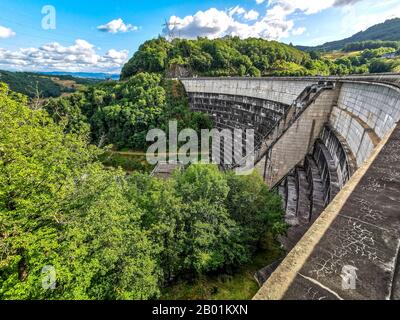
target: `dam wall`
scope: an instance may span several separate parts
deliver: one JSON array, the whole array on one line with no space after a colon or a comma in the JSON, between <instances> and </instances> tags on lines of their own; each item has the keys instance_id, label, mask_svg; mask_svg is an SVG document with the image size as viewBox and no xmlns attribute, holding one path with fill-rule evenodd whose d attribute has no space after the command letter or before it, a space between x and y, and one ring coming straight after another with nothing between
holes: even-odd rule
<instances>
[{"instance_id":1,"label":"dam wall","mask_svg":"<svg viewBox=\"0 0 400 320\"><path fill-rule=\"evenodd\" d=\"M230 128L255 128L258 149L256 167L264 177L266 183L277 190L282 197L288 231L278 239L287 253L286 258L262 269L255 274L261 287L255 299L400 299L400 267L399 263L400 239L400 143L400 74L339 77L267 78L262 79L240 78L198 78L182 79L191 103L192 110L209 113L219 129ZM355 286L349 290L343 286L342 279L351 272L356 275ZM335 83L332 88L322 86L316 91L316 86L322 82ZM304 100L303 94L317 92L310 101Z\"/></svg>"},{"instance_id":2,"label":"dam wall","mask_svg":"<svg viewBox=\"0 0 400 320\"><path fill-rule=\"evenodd\" d=\"M195 93L223 94L246 97L249 97L278 102L283 104L290 105L307 86L311 85L316 82L310 79L292 78L271 78L271 80L264 78L259 79L255 78L187 78L181 80L188 94Z\"/></svg>"},{"instance_id":3,"label":"dam wall","mask_svg":"<svg viewBox=\"0 0 400 320\"><path fill-rule=\"evenodd\" d=\"M279 120L286 115L290 107L305 89L321 81L334 81L336 85L335 93L324 92L314 103L305 110L306 115L302 116L281 138L276 147L261 159L258 159L257 168L264 176L267 183L272 187L295 165L304 157L320 134L325 123L329 124L344 147L349 158L356 160L357 167L366 161L386 133L393 129L400 117L399 80L400 76L392 75L376 76L367 76L338 77L270 78L185 78L181 80L189 97L192 110L208 113L218 129L255 129L255 144L261 143Z\"/></svg>"}]
</instances>

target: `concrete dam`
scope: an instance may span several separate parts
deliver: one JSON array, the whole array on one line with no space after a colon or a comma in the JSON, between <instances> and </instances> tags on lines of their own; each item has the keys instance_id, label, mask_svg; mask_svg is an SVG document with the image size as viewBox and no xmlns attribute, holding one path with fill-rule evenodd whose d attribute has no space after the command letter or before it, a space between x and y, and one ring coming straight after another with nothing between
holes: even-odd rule
<instances>
[{"instance_id":1,"label":"concrete dam","mask_svg":"<svg viewBox=\"0 0 400 320\"><path fill-rule=\"evenodd\" d=\"M254 299L294 299L298 300L345 299L400 299L400 162L400 74L338 77L266 78L187 78L181 79L190 100L192 110L209 113L218 129L253 129L255 133L255 154L256 166L267 184L279 192L283 199L286 221L290 227L286 235L279 240L287 252L286 258L257 272L256 276L261 287Z\"/></svg>"}]
</instances>

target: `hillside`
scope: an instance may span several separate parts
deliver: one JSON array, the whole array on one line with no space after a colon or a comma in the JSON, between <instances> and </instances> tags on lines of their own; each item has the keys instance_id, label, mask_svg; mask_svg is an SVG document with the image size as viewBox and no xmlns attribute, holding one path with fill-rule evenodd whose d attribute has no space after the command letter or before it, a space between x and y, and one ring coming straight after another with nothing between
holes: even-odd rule
<instances>
[{"instance_id":1,"label":"hillside","mask_svg":"<svg viewBox=\"0 0 400 320\"><path fill-rule=\"evenodd\" d=\"M283 72L287 69L299 69L309 59L309 55L291 46L278 42L252 38L242 40L237 37L227 37L213 40L202 38L196 40L174 39L171 43L163 38L146 41L124 67L120 78L125 79L140 72L154 72L158 73L167 72L174 73L179 65L178 71L187 75L222 76L254 76L269 75L276 72Z\"/></svg>"},{"instance_id":2,"label":"hillside","mask_svg":"<svg viewBox=\"0 0 400 320\"><path fill-rule=\"evenodd\" d=\"M76 78L70 75L59 75L55 76L28 72L13 72L0 70L0 82L6 83L13 91L24 94L31 98L35 97L39 94L41 98L58 97L62 95L62 94L74 92L81 85L86 85L98 82L98 80L90 79Z\"/></svg>"},{"instance_id":3,"label":"hillside","mask_svg":"<svg viewBox=\"0 0 400 320\"><path fill-rule=\"evenodd\" d=\"M171 77L204 76L245 76L249 77L270 76L322 76L388 72L397 71L400 66L400 60L386 57L388 55L397 55L398 43L393 41L386 41L356 42L347 48L350 52L337 52L329 54L321 54L315 51L306 52L299 50L293 46L273 41L251 38L242 40L237 37L227 37L213 40L202 38L195 40L175 39L170 42L163 38L146 41L122 69L121 80L126 80L140 72L156 73ZM353 48L358 48L356 52Z\"/></svg>"},{"instance_id":4,"label":"hillside","mask_svg":"<svg viewBox=\"0 0 400 320\"><path fill-rule=\"evenodd\" d=\"M383 23L375 25L348 38L341 40L326 43L322 45L314 47L297 46L298 49L309 51L315 50L318 51L327 51L340 50L350 43L366 41L372 40L391 41L400 41L400 18L396 18L394 19L388 20Z\"/></svg>"}]
</instances>

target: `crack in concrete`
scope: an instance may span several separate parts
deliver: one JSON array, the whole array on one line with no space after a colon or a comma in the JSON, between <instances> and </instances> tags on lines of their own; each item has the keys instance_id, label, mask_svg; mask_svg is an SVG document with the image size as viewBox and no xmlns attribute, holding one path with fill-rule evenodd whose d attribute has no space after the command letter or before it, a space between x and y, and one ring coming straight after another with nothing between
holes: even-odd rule
<instances>
[{"instance_id":1,"label":"crack in concrete","mask_svg":"<svg viewBox=\"0 0 400 320\"><path fill-rule=\"evenodd\" d=\"M316 285L320 287L326 291L327 291L332 294L340 300L344 300L340 295L328 287L327 287L318 281L312 278L306 276L299 273L300 276Z\"/></svg>"},{"instance_id":2,"label":"crack in concrete","mask_svg":"<svg viewBox=\"0 0 400 320\"><path fill-rule=\"evenodd\" d=\"M355 220L361 223L378 229L382 230L386 232L390 232L390 230L384 228L377 225L375 225L371 223L369 223L357 218L348 216L343 214L340 214L339 216L347 219L354 220Z\"/></svg>"}]
</instances>

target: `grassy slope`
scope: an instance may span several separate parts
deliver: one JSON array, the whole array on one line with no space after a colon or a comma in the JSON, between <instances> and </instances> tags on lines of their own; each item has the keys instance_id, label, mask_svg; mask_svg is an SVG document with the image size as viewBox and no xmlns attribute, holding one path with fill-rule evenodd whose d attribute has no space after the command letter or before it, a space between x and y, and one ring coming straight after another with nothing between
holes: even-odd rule
<instances>
[{"instance_id":1,"label":"grassy slope","mask_svg":"<svg viewBox=\"0 0 400 320\"><path fill-rule=\"evenodd\" d=\"M322 54L322 57L331 60L335 60L340 58L349 57L360 55L361 55L362 51L345 52L339 51L333 51L335 52L331 52Z\"/></svg>"},{"instance_id":2,"label":"grassy slope","mask_svg":"<svg viewBox=\"0 0 400 320\"><path fill-rule=\"evenodd\" d=\"M180 281L165 289L161 297L164 300L250 300L256 294L259 289L258 285L254 278L254 273L264 267L283 257L283 252L275 241L274 241L269 234L266 238L262 247L256 255L251 263L242 267L232 274L224 274L208 276L204 276L192 282L184 281Z\"/></svg>"}]
</instances>

